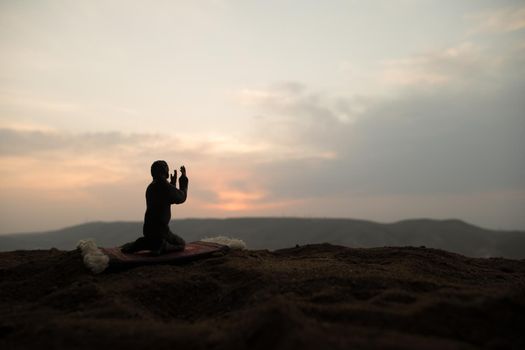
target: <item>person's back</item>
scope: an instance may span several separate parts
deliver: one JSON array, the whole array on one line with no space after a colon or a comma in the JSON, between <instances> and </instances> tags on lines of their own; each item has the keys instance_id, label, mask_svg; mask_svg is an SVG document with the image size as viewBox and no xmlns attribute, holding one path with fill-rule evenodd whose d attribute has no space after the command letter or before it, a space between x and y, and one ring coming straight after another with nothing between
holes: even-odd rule
<instances>
[{"instance_id":1,"label":"person's back","mask_svg":"<svg viewBox=\"0 0 525 350\"><path fill-rule=\"evenodd\" d=\"M146 209L143 228L143 236L135 241L124 245L120 248L124 253L129 253L141 250L151 250L153 254L158 255L167 250L183 250L185 245L184 240L170 231L169 222L171 218L171 205L184 203L187 197L188 181L185 167L181 166L181 176L179 180L179 190L176 186L177 174L175 170L169 183L167 180L169 176L169 169L166 161L155 161L151 167L151 173L153 180L147 188L146 193Z\"/></svg>"},{"instance_id":2,"label":"person's back","mask_svg":"<svg viewBox=\"0 0 525 350\"><path fill-rule=\"evenodd\" d=\"M171 218L171 205L184 203L187 195L188 179L184 174L179 180L180 189L176 188L175 183L170 183L165 179L154 179L151 184L147 187L146 194L146 203L147 207L144 219L143 233L145 237L156 238L162 238L169 230L169 222Z\"/></svg>"}]
</instances>

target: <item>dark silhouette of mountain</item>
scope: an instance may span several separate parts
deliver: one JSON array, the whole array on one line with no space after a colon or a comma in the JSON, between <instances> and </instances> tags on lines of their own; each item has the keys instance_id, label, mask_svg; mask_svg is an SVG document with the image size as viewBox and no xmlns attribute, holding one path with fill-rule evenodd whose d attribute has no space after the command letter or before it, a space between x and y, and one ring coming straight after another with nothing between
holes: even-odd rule
<instances>
[{"instance_id":1,"label":"dark silhouette of mountain","mask_svg":"<svg viewBox=\"0 0 525 350\"><path fill-rule=\"evenodd\" d=\"M470 258L441 250L413 247L351 248L326 244L317 244L274 251L260 250L232 251L224 255L177 265L151 265L93 275L84 265L78 251L41 250L4 252L0 254L0 348L5 349L228 349L303 349L525 349L525 261L496 258ZM416 224L423 231L436 226L428 221L412 221L392 225L405 233L404 227ZM458 227L473 228L460 222L443 222L452 231ZM77 233L89 228L104 224L92 224L75 228ZM295 227L294 220L284 220L287 229ZM261 220L272 228L270 220Z\"/></svg>"},{"instance_id":2,"label":"dark silhouette of mountain","mask_svg":"<svg viewBox=\"0 0 525 350\"><path fill-rule=\"evenodd\" d=\"M525 258L525 231L499 231L483 229L459 220L443 220L415 219L386 224L362 220L342 219L299 218L233 218L229 219L183 219L171 221L171 230L180 235L187 241L194 241L206 237L224 235L244 240L250 249L267 249L271 250L306 244L327 243L355 247L410 246L422 246L446 250L473 257L481 257L498 256L510 258ZM142 222L93 222L48 232L0 235L0 251L7 251L22 249L48 249L52 247L60 249L74 249L79 239L94 238L100 246L116 246L133 240L141 235Z\"/></svg>"}]
</instances>

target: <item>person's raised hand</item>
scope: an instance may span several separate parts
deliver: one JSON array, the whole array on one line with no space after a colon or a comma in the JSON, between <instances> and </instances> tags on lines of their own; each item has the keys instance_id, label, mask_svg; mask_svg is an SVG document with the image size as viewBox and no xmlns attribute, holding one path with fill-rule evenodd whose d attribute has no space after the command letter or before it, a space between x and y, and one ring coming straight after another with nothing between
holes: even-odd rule
<instances>
[{"instance_id":1,"label":"person's raised hand","mask_svg":"<svg viewBox=\"0 0 525 350\"><path fill-rule=\"evenodd\" d=\"M186 176L186 169L184 165L180 167L181 173L182 175L180 176Z\"/></svg>"},{"instance_id":2,"label":"person's raised hand","mask_svg":"<svg viewBox=\"0 0 525 350\"><path fill-rule=\"evenodd\" d=\"M177 170L174 170L173 174L171 175L170 176L170 182L171 184L175 184L177 180Z\"/></svg>"}]
</instances>

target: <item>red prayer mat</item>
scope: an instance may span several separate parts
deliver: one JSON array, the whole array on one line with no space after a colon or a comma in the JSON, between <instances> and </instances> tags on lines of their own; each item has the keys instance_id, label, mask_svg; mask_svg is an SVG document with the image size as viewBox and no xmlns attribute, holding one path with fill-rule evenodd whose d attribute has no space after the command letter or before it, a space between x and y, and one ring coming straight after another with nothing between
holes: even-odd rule
<instances>
[{"instance_id":1,"label":"red prayer mat","mask_svg":"<svg viewBox=\"0 0 525 350\"><path fill-rule=\"evenodd\" d=\"M183 251L177 251L167 252L159 256L152 256L149 251L140 251L135 253L127 254L122 253L119 247L109 248L99 248L103 253L109 257L109 262L110 266L117 265L137 265L163 263L173 263L186 261L206 257L218 252L226 252L230 249L228 246L209 242L196 241L196 242L187 243Z\"/></svg>"}]
</instances>

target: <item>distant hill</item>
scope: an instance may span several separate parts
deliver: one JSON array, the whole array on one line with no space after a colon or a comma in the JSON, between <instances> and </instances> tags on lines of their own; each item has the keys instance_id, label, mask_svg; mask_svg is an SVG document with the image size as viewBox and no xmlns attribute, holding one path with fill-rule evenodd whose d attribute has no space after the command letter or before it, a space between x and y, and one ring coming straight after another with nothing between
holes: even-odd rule
<instances>
[{"instance_id":1,"label":"distant hill","mask_svg":"<svg viewBox=\"0 0 525 350\"><path fill-rule=\"evenodd\" d=\"M250 249L266 249L273 250L307 244L328 243L352 247L419 246L442 249L474 257L484 257L497 256L521 259L525 258L525 231L499 231L483 229L459 220L440 220L420 219L408 220L387 224L361 220L345 219L295 218L232 218L230 219L182 219L172 221L171 227L173 231L181 235L187 241L194 241L208 236L226 235L244 240ZM142 222L93 222L57 230L38 233L27 233L0 235L0 251L7 251L25 249L48 249L52 247L69 250L74 249L79 239L94 238L100 246L115 246L133 240L141 235Z\"/></svg>"}]
</instances>

